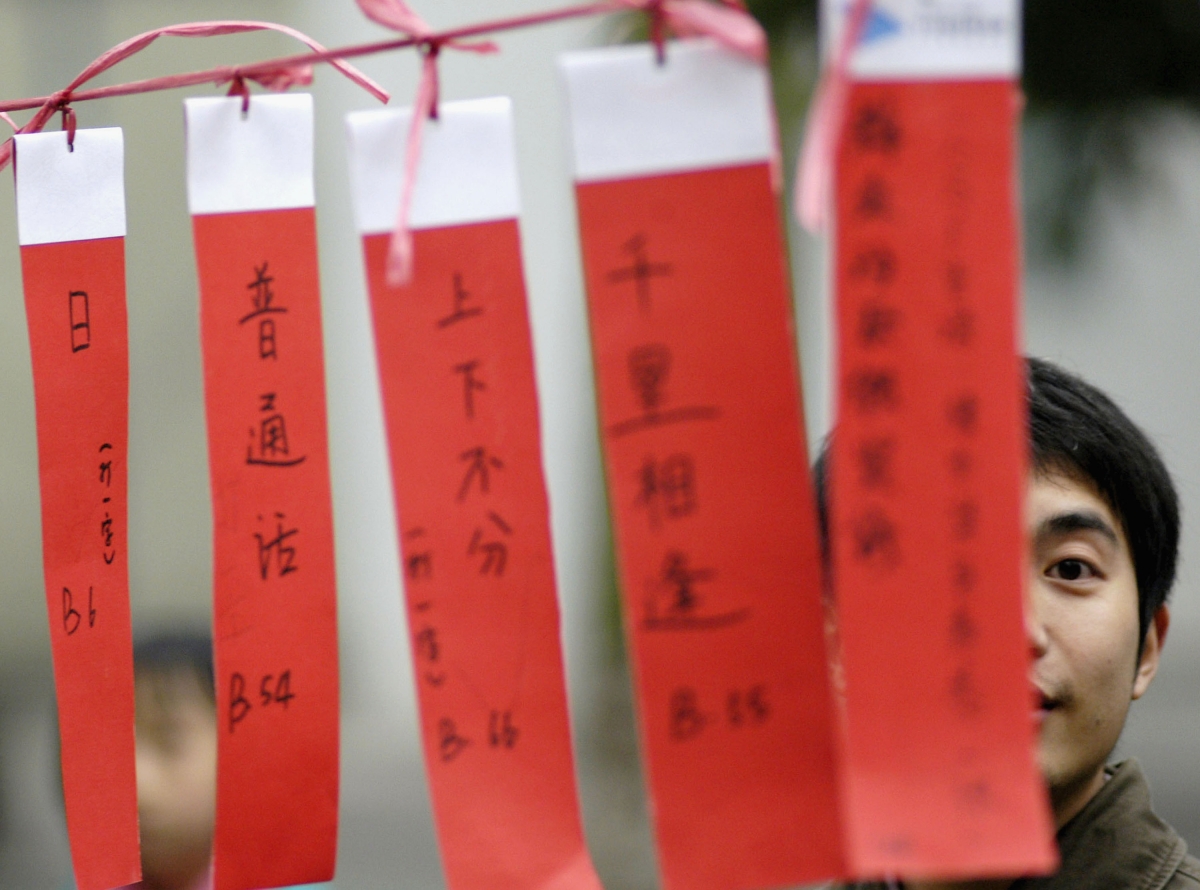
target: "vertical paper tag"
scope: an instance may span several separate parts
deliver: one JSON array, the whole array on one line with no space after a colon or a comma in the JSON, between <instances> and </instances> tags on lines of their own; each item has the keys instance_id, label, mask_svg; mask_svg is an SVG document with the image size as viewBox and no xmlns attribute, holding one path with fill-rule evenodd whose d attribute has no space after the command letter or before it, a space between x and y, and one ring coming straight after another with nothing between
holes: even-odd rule
<instances>
[{"instance_id":1,"label":"vertical paper tag","mask_svg":"<svg viewBox=\"0 0 1200 890\"><path fill-rule=\"evenodd\" d=\"M214 522L214 632L219 734L214 876L215 890L244 890L329 880L334 872L338 800L338 661L333 536L324 390L323 349L312 177L312 104L308 95L254 97L244 118L239 98L186 101L189 204L192 211L200 290L205 386Z\"/></svg>"},{"instance_id":2,"label":"vertical paper tag","mask_svg":"<svg viewBox=\"0 0 1200 890\"><path fill-rule=\"evenodd\" d=\"M640 725L664 883L671 890L723 890L797 883L841 874L842 857L835 770L835 741L820 601L820 570L778 206L770 183L771 132L768 84L761 68L702 43L672 45L661 68L647 46L569 54L564 61L574 136L578 201L609 493L614 518L627 631L635 668Z\"/></svg>"},{"instance_id":3,"label":"vertical paper tag","mask_svg":"<svg viewBox=\"0 0 1200 890\"><path fill-rule=\"evenodd\" d=\"M840 340L838 423L833 442L831 487L834 569L847 688L847 808L852 857L858 873L936 876L1029 874L1047 870L1055 863L1053 831L1034 757L1034 728L1021 612L1024 564L1022 503L1027 451L1022 365L1016 351L1017 240L1013 159L1018 102L1012 80L860 84L851 91L837 177L836 278Z\"/></svg>"},{"instance_id":4,"label":"vertical paper tag","mask_svg":"<svg viewBox=\"0 0 1200 890\"><path fill-rule=\"evenodd\" d=\"M36 399L45 582L58 703L63 789L76 883L80 890L108 890L140 879L134 736L134 701L127 556L128 351L124 255L123 135L115 129L77 130L73 150L68 149L65 132L17 136L16 192L22 267Z\"/></svg>"},{"instance_id":5,"label":"vertical paper tag","mask_svg":"<svg viewBox=\"0 0 1200 890\"><path fill-rule=\"evenodd\" d=\"M405 288L388 288L384 272L390 232L395 220L404 144L411 112L371 111L348 116L356 214L365 252L386 418L424 746L447 882L453 890L600 890L584 843L572 756L532 354L517 221L519 209L509 100L491 99L444 104L428 130L414 195L415 279Z\"/></svg>"}]
</instances>

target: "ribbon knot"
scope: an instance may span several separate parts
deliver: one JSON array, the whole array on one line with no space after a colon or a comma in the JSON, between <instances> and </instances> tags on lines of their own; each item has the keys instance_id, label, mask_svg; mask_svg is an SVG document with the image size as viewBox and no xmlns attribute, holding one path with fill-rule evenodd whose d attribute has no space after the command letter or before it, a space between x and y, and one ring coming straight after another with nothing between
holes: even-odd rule
<instances>
[{"instance_id":1,"label":"ribbon knot","mask_svg":"<svg viewBox=\"0 0 1200 890\"><path fill-rule=\"evenodd\" d=\"M41 132L55 112L63 111L69 146L73 146L75 127L73 111L67 112L73 93L98 75L145 48L162 36L203 37L267 30L283 33L305 44L316 53L326 52L324 47L304 34L286 26L268 22L242 21L213 21L188 23L158 28L132 37L109 50L92 62L64 89L49 96L25 125L16 130L20 134ZM245 76L238 69L217 79L218 84L232 78L236 83L240 78L243 89L247 77L271 89L285 89L294 84L311 83L312 71L311 65L297 65ZM352 66L340 59L335 59L330 63L342 73L386 103L389 94ZM0 170L12 159L13 143L11 139L0 146ZM184 84L178 77L163 77L151 82L158 88L165 89Z\"/></svg>"},{"instance_id":2,"label":"ribbon knot","mask_svg":"<svg viewBox=\"0 0 1200 890\"><path fill-rule=\"evenodd\" d=\"M417 40L422 57L422 72L414 104L405 151L404 167L395 228L390 241L387 263L387 282L390 287L401 287L411 282L413 273L413 238L409 223L412 200L420 158L424 124L427 119L438 119L439 84L437 60L443 46L479 53L497 52L498 48L493 42L466 42L438 37L424 20L402 0L357 0L360 10L374 22L405 34Z\"/></svg>"}]
</instances>

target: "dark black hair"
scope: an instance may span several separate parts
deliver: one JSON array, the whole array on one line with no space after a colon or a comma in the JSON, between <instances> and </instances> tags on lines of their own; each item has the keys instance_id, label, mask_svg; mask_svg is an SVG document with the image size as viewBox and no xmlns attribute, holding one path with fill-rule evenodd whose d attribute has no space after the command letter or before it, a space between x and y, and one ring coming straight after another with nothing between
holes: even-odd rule
<instances>
[{"instance_id":1,"label":"dark black hair","mask_svg":"<svg viewBox=\"0 0 1200 890\"><path fill-rule=\"evenodd\" d=\"M190 672L200 680L205 690L213 695L215 701L214 671L211 639L206 633L184 630L171 630L158 632L138 639L134 645L133 654L135 674L145 672L171 673L176 672Z\"/></svg>"},{"instance_id":2,"label":"dark black hair","mask_svg":"<svg viewBox=\"0 0 1200 890\"><path fill-rule=\"evenodd\" d=\"M1113 511L1124 532L1134 565L1139 601L1140 650L1156 612L1166 602L1175 579L1180 529L1180 508L1177 494L1165 465L1152 443L1110 398L1083 379L1043 359L1029 358L1027 362L1031 464L1036 472L1059 472L1092 486ZM813 470L822 556L827 578L831 567L828 516L828 470L829 440L825 441Z\"/></svg>"},{"instance_id":3,"label":"dark black hair","mask_svg":"<svg viewBox=\"0 0 1200 890\"><path fill-rule=\"evenodd\" d=\"M1114 512L1123 529L1133 562L1138 587L1140 638L1143 642L1156 612L1166 602L1175 579L1180 528L1180 508L1177 494L1168 472L1154 445L1108 396L1079 377L1047 361L1033 358L1027 359L1031 454L1032 464L1037 472L1057 471L1093 486Z\"/></svg>"}]
</instances>

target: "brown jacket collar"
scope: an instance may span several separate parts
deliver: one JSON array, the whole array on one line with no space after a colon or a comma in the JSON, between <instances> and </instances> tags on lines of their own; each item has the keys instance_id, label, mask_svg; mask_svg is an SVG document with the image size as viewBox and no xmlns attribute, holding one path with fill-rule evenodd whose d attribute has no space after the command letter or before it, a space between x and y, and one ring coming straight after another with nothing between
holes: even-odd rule
<instances>
[{"instance_id":1,"label":"brown jacket collar","mask_svg":"<svg viewBox=\"0 0 1200 890\"><path fill-rule=\"evenodd\" d=\"M1159 890L1200 887L1200 863L1187 855L1186 844L1170 826L1152 812L1148 786L1137 760L1131 759L1106 770L1109 780L1079 814L1060 830L1058 837L1062 861L1061 870L1053 876L1019 881L1015 886L1024 890L1074 890L1078 888L1126 888L1130 890Z\"/></svg>"}]
</instances>

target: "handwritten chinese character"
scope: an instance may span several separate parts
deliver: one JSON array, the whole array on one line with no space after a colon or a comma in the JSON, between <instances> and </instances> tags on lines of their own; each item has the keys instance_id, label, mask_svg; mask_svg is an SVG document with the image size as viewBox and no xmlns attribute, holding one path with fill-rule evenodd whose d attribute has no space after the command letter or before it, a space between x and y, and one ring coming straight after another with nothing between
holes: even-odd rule
<instances>
[{"instance_id":1,"label":"handwritten chinese character","mask_svg":"<svg viewBox=\"0 0 1200 890\"><path fill-rule=\"evenodd\" d=\"M657 527L660 521L660 515L665 513L666 517L676 519L689 515L696 509L696 490L694 461L690 454L672 454L661 462L650 456L645 458L638 474L639 488L637 504L648 510L652 527Z\"/></svg>"},{"instance_id":2,"label":"handwritten chinese character","mask_svg":"<svg viewBox=\"0 0 1200 890\"><path fill-rule=\"evenodd\" d=\"M850 136L853 146L862 151L871 151L889 154L895 151L900 145L902 132L895 115L895 110L887 103L864 103L853 112L850 124Z\"/></svg>"},{"instance_id":3,"label":"handwritten chinese character","mask_svg":"<svg viewBox=\"0 0 1200 890\"><path fill-rule=\"evenodd\" d=\"M286 529L283 521L286 517L283 513L275 512L276 527L274 536L269 538L262 533L254 533L257 542L260 573L262 580L268 580L272 563L276 565L277 577L282 577L297 571L298 567L295 563L296 549L286 543L300 531L296 528ZM261 514L258 521L263 521Z\"/></svg>"},{"instance_id":4,"label":"handwritten chinese character","mask_svg":"<svg viewBox=\"0 0 1200 890\"><path fill-rule=\"evenodd\" d=\"M454 367L454 373L463 375L464 399L465 412L468 419L473 419L475 415L475 401L474 396L477 391L485 391L487 388L485 383L477 378L475 373L479 365L479 361L473 360L459 364Z\"/></svg>"},{"instance_id":5,"label":"handwritten chinese character","mask_svg":"<svg viewBox=\"0 0 1200 890\"><path fill-rule=\"evenodd\" d=\"M480 568L480 574L491 574L497 577L503 576L506 567L508 551L507 546L503 541L493 539L489 540L485 539L485 529L477 527L468 546L468 556L484 555ZM497 513L488 511L487 518L504 536L512 536L512 529Z\"/></svg>"},{"instance_id":6,"label":"handwritten chinese character","mask_svg":"<svg viewBox=\"0 0 1200 890\"><path fill-rule=\"evenodd\" d=\"M448 718L444 718L439 721L438 728L438 747L440 759L444 762L450 762L454 760L471 744L470 740L460 735L454 720Z\"/></svg>"},{"instance_id":7,"label":"handwritten chinese character","mask_svg":"<svg viewBox=\"0 0 1200 890\"><path fill-rule=\"evenodd\" d=\"M651 280L656 277L669 277L672 273L671 264L650 262L647 253L648 239L646 235L638 233L622 245L622 251L632 257L632 266L610 271L606 278L612 285L630 281L634 282L639 305L643 310L651 308Z\"/></svg>"},{"instance_id":8,"label":"handwritten chinese character","mask_svg":"<svg viewBox=\"0 0 1200 890\"><path fill-rule=\"evenodd\" d=\"M874 568L890 569L900 562L900 552L897 528L890 517L879 509L869 508L851 523L852 554L856 559Z\"/></svg>"},{"instance_id":9,"label":"handwritten chinese character","mask_svg":"<svg viewBox=\"0 0 1200 890\"><path fill-rule=\"evenodd\" d=\"M482 307L466 305L472 294L464 288L461 273L456 272L453 276L453 310L451 314L438 320L437 324L438 328L445 328L452 324L480 315L484 311Z\"/></svg>"},{"instance_id":10,"label":"handwritten chinese character","mask_svg":"<svg viewBox=\"0 0 1200 890\"><path fill-rule=\"evenodd\" d=\"M679 687L671 694L669 704L669 731L671 738L677 741L686 741L700 734L708 723L708 717L701 711L695 690L689 687Z\"/></svg>"},{"instance_id":11,"label":"handwritten chinese character","mask_svg":"<svg viewBox=\"0 0 1200 890\"><path fill-rule=\"evenodd\" d=\"M490 469L503 469L504 465L502 461L482 446L464 451L459 457L460 461L468 462L468 469L457 495L457 500L461 502L466 499L471 487L472 482L477 479L481 493L486 494L490 492Z\"/></svg>"},{"instance_id":12,"label":"handwritten chinese character","mask_svg":"<svg viewBox=\"0 0 1200 890\"><path fill-rule=\"evenodd\" d=\"M240 326L254 319L259 318L259 356L263 359L277 359L275 321L266 316L274 314L282 314L288 311L285 307L272 305L275 295L271 286L275 278L267 274L270 263L265 261L261 267L254 266L255 279L246 286L252 293L251 298L253 309L239 320Z\"/></svg>"},{"instance_id":13,"label":"handwritten chinese character","mask_svg":"<svg viewBox=\"0 0 1200 890\"><path fill-rule=\"evenodd\" d=\"M86 291L69 291L69 320L72 352L76 353L82 350L89 348L91 335L90 322L89 296Z\"/></svg>"},{"instance_id":14,"label":"handwritten chinese character","mask_svg":"<svg viewBox=\"0 0 1200 890\"><path fill-rule=\"evenodd\" d=\"M253 465L280 467L290 467L305 462L306 456L291 457L288 441L286 423L283 416L276 407L276 393L265 393L260 396L261 403L260 412L266 416L260 419L259 427L250 429L250 443L247 449L246 464Z\"/></svg>"}]
</instances>

